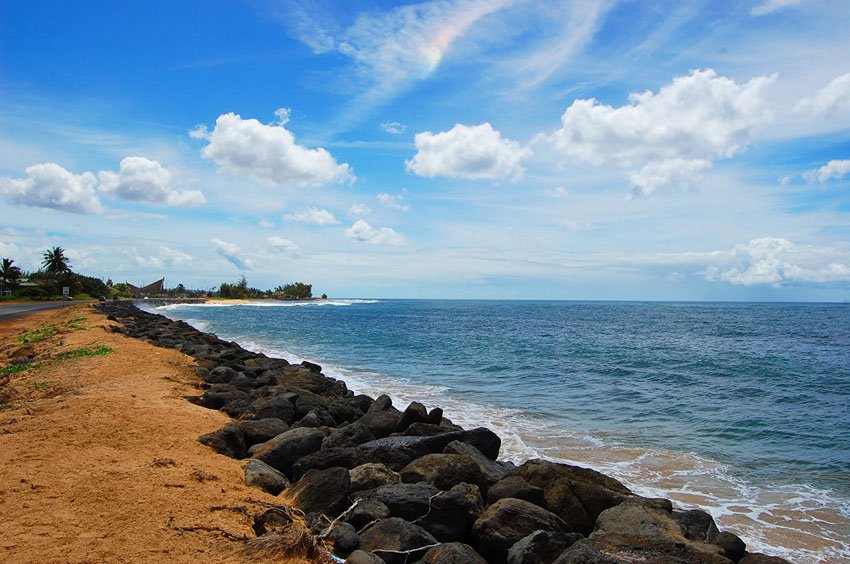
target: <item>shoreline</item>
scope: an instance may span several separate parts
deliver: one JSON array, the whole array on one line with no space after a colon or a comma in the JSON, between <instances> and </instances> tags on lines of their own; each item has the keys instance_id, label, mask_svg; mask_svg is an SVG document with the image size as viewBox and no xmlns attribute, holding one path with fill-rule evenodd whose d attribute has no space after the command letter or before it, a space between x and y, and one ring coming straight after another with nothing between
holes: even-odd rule
<instances>
[{"instance_id":1,"label":"shoreline","mask_svg":"<svg viewBox=\"0 0 850 564\"><path fill-rule=\"evenodd\" d=\"M181 323L179 322L170 321L169 319L168 323ZM254 355L256 359L256 357L261 357L264 355ZM324 376L320 374L318 375L324 378ZM197 330L193 329L191 330L197 332ZM335 461L338 462L342 459ZM149 315L154 315L152 314L146 314ZM186 325L184 322L183 325ZM242 348L240 347L239 347L240 349ZM253 354L255 353L250 353ZM343 386L344 388L344 383Z\"/></svg>"},{"instance_id":2,"label":"shoreline","mask_svg":"<svg viewBox=\"0 0 850 564\"><path fill-rule=\"evenodd\" d=\"M682 507L709 511L719 525L744 536L755 549L808 564L844 561L849 550L846 542L849 523L845 499L837 491L800 482L784 484L757 480L759 467L729 466L707 456L650 445L643 447L581 432L571 433L567 428L526 417L515 408L502 408L482 402L469 401L469 395L458 396L441 388L403 380L373 372L360 354L348 355L355 359L349 370L338 350L325 369L326 374L341 379L356 391L374 395L388 393L401 409L411 401L421 401L429 407L441 406L450 417L461 415L455 422L471 427L483 423L498 433L503 440L502 453L515 462L538 456L595 469L616 477L642 496L667 497ZM195 327L235 339L251 350L289 359L302 358L324 365L322 353L329 339L320 347L302 343L310 353L291 354L289 345L279 339L258 337L247 327L223 323L228 316L195 314L191 308L164 314L173 318L199 318ZM238 318L253 315L246 310L232 314ZM266 331L274 317L264 316ZM316 316L295 316L303 323ZM208 326L215 318L222 322ZM522 457L513 456L518 452L526 453Z\"/></svg>"}]
</instances>

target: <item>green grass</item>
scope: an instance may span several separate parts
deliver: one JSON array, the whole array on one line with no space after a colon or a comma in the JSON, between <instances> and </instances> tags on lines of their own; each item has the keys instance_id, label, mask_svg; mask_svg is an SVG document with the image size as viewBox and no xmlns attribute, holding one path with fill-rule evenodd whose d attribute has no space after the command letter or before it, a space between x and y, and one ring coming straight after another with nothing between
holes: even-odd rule
<instances>
[{"instance_id":1,"label":"green grass","mask_svg":"<svg viewBox=\"0 0 850 564\"><path fill-rule=\"evenodd\" d=\"M86 327L80 323L88 321L88 317L77 317L67 321L63 325L66 327L76 331L85 330Z\"/></svg>"},{"instance_id":2,"label":"green grass","mask_svg":"<svg viewBox=\"0 0 850 564\"><path fill-rule=\"evenodd\" d=\"M102 356L114 352L114 350L105 346L97 346L99 347L89 348L85 347L71 351L60 353L51 358L55 360L65 360L86 357Z\"/></svg>"},{"instance_id":3,"label":"green grass","mask_svg":"<svg viewBox=\"0 0 850 564\"><path fill-rule=\"evenodd\" d=\"M2 412L13 408L13 405L9 403L3 403L1 404L0 405L0 412Z\"/></svg>"},{"instance_id":4,"label":"green grass","mask_svg":"<svg viewBox=\"0 0 850 564\"><path fill-rule=\"evenodd\" d=\"M41 366L43 364L40 362L32 362L30 363L20 363L12 364L8 366L0 368L0 375L6 375L15 374L29 370L35 369Z\"/></svg>"},{"instance_id":5,"label":"green grass","mask_svg":"<svg viewBox=\"0 0 850 564\"><path fill-rule=\"evenodd\" d=\"M57 328L51 326L40 329L37 329L23 334L17 337L19 343L23 346L28 346L43 341L57 333Z\"/></svg>"}]
</instances>

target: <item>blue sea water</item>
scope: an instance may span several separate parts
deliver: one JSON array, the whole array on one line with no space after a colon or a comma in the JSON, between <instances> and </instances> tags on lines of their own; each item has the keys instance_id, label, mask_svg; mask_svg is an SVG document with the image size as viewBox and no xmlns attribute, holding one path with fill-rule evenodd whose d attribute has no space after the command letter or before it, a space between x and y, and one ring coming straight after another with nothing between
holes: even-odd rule
<instances>
[{"instance_id":1,"label":"blue sea water","mask_svg":"<svg viewBox=\"0 0 850 564\"><path fill-rule=\"evenodd\" d=\"M352 389L374 395L388 391L400 408L413 399L445 408L447 417L466 426L486 423L503 436L503 457L519 462L534 455L576 462L613 474L640 493L669 497L682 506L707 508L723 525L743 535L750 545L805 562L835 562L850 558L850 332L850 306L842 304L791 304L397 300L335 300L300 304L273 302L221 306L216 304L167 306L156 310L262 352L294 360L309 359L324 365L326 374L345 380Z\"/></svg>"}]
</instances>

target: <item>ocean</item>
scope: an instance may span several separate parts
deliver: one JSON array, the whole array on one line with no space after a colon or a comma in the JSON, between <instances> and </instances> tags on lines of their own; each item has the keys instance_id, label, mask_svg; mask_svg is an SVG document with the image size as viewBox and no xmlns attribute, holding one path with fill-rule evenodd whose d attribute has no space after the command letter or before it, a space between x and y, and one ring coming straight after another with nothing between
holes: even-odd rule
<instances>
[{"instance_id":1,"label":"ocean","mask_svg":"<svg viewBox=\"0 0 850 564\"><path fill-rule=\"evenodd\" d=\"M536 301L372 300L353 299L298 303L268 301L238 304L168 305L153 310L252 349L295 362L306 359L322 364L325 374L344 380L356 393L389 394L401 410L412 400L444 408L446 417L466 427L486 425L503 438L502 458L519 462L537 456L588 466L615 476L639 494L671 498L679 507L707 509L721 526L743 537L750 548L803 562L850 562L850 304L662 303Z\"/></svg>"}]
</instances>

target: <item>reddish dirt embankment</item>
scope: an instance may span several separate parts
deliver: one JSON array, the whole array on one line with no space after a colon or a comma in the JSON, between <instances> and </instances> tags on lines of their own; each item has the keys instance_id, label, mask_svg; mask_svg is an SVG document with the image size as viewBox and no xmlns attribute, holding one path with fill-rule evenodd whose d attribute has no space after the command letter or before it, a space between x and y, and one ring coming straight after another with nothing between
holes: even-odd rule
<instances>
[{"instance_id":1,"label":"reddish dirt embankment","mask_svg":"<svg viewBox=\"0 0 850 564\"><path fill-rule=\"evenodd\" d=\"M79 306L0 323L0 517L0 562L221 562L264 561L256 555L244 556L240 539L253 537L251 516L276 498L243 485L241 463L217 454L197 442L197 436L219 429L230 420L225 414L190 404L182 396L198 394L192 359L176 351L164 349L108 331L111 323L88 306ZM274 562L307 562L277 558ZM28 359L35 362L22 369Z\"/></svg>"}]
</instances>

